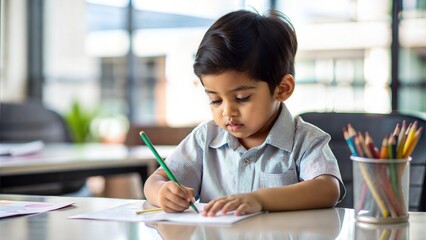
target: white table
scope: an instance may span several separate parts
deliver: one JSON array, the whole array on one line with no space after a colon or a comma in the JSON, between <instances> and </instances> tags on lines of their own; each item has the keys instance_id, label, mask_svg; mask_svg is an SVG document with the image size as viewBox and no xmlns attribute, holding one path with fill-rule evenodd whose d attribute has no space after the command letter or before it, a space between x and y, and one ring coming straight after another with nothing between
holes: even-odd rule
<instances>
[{"instance_id":1,"label":"white table","mask_svg":"<svg viewBox=\"0 0 426 240\"><path fill-rule=\"evenodd\" d=\"M58 239L65 240L70 239L89 240L96 239L170 239L174 240L185 239L210 239L214 240L243 239L306 239L310 240L323 239L340 239L344 240L359 239L379 239L385 230L392 234L399 232L397 239L424 239L426 235L426 213L420 213L410 212L409 222L404 224L382 225L365 225L357 223L354 218L354 210L342 208L313 210L282 212L264 214L253 217L230 226L200 225L190 225L167 223L146 224L142 222L137 223L75 219L67 219L68 216L109 208L132 202L138 202L142 205L144 200L135 200L96 198L45 197L16 195L0 195L0 199L12 200L58 202L71 201L75 202L74 206L63 209L36 215L14 217L0 220L0 228L1 238L19 240L24 239L43 240Z\"/></svg>"},{"instance_id":2,"label":"white table","mask_svg":"<svg viewBox=\"0 0 426 240\"><path fill-rule=\"evenodd\" d=\"M67 181L86 178L90 176L119 174L124 173L139 173L144 182L148 176L148 171L157 166L155 158L151 151L146 146L128 147L124 145L102 144L46 144L42 151L29 155L16 157L4 156L0 156L0 193L2 188L27 185L31 184ZM162 157L166 157L174 148L174 146L156 146L157 150Z\"/></svg>"}]
</instances>

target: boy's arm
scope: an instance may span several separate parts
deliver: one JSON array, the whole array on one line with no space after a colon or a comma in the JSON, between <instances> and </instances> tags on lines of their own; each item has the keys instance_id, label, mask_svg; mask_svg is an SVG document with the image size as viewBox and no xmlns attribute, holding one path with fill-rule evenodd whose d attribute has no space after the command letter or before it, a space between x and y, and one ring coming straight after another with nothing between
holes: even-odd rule
<instances>
[{"instance_id":1,"label":"boy's arm","mask_svg":"<svg viewBox=\"0 0 426 240\"><path fill-rule=\"evenodd\" d=\"M321 175L314 179L305 181L295 184L279 188L260 189L252 193L258 199L262 206L262 210L272 211L295 210L322 208L334 207L338 200L340 195L340 190L339 181L334 177L330 175Z\"/></svg>"},{"instance_id":2,"label":"boy's arm","mask_svg":"<svg viewBox=\"0 0 426 240\"><path fill-rule=\"evenodd\" d=\"M213 216L220 211L227 212L236 210L235 214L238 215L262 211L284 211L334 207L338 200L340 195L339 181L334 177L330 175L321 175L314 179L305 181L290 185L281 187L260 189L251 193L239 194L219 198L211 201L206 205L204 215L207 216Z\"/></svg>"},{"instance_id":3,"label":"boy's arm","mask_svg":"<svg viewBox=\"0 0 426 240\"><path fill-rule=\"evenodd\" d=\"M159 198L159 189L169 180L166 174L163 170L158 170L151 174L147 180L144 184L144 194L146 199L151 203L157 206L161 206L159 204L158 196Z\"/></svg>"}]
</instances>

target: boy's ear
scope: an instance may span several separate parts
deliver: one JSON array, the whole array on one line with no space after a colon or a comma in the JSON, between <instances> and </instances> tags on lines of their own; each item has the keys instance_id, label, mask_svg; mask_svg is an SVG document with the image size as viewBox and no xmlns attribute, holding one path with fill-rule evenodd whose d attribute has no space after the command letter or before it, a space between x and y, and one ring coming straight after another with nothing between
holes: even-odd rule
<instances>
[{"instance_id":1,"label":"boy's ear","mask_svg":"<svg viewBox=\"0 0 426 240\"><path fill-rule=\"evenodd\" d=\"M288 99L292 94L294 90L295 86L295 82L294 78L291 74L287 74L282 77L280 85L277 86L275 90L275 99L279 101L284 101Z\"/></svg>"}]
</instances>

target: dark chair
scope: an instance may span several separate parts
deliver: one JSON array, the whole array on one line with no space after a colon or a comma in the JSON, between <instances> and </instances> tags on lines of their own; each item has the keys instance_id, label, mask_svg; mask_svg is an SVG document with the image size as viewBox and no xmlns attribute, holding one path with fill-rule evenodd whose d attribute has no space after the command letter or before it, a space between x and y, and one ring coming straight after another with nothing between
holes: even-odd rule
<instances>
[{"instance_id":1,"label":"dark chair","mask_svg":"<svg viewBox=\"0 0 426 240\"><path fill-rule=\"evenodd\" d=\"M0 103L0 142L25 142L37 140L41 140L47 143L62 142L71 142L72 140L65 121L61 115L54 111L48 109L39 103L35 102L26 102L22 103ZM85 179L75 181L44 185L36 185L16 187L9 189L0 188L0 192L27 194L54 195L60 195L72 193L80 190L85 184Z\"/></svg>"},{"instance_id":2,"label":"dark chair","mask_svg":"<svg viewBox=\"0 0 426 240\"><path fill-rule=\"evenodd\" d=\"M155 145L178 145L195 127L179 127L157 126L152 126L132 125L129 130L127 135L125 144L129 146L144 145L142 140L139 135L139 131L144 131L147 135L152 143Z\"/></svg>"},{"instance_id":3,"label":"dark chair","mask_svg":"<svg viewBox=\"0 0 426 240\"><path fill-rule=\"evenodd\" d=\"M417 120L420 127L426 128L426 119L413 115L398 113L383 114L361 113L347 113L325 112L307 112L300 115L304 121L314 124L331 135L330 146L338 161L343 180L347 190L347 194L343 201L338 204L339 207L353 208L352 164L349 157L351 153L344 138L342 129L350 123L358 131L364 132L368 131L373 138L377 146L380 146L384 136L389 135L394 129L397 123L401 124L404 119L407 123L412 123ZM426 156L426 134L422 134L422 136L418 143L416 148L412 154L412 159L410 169L409 209L412 211L426 211L426 192L425 188Z\"/></svg>"},{"instance_id":4,"label":"dark chair","mask_svg":"<svg viewBox=\"0 0 426 240\"><path fill-rule=\"evenodd\" d=\"M37 140L41 140L47 142L71 142L71 138L65 122L62 116L55 112L46 108L39 103L31 102L25 103L0 103L0 142L23 142Z\"/></svg>"}]
</instances>

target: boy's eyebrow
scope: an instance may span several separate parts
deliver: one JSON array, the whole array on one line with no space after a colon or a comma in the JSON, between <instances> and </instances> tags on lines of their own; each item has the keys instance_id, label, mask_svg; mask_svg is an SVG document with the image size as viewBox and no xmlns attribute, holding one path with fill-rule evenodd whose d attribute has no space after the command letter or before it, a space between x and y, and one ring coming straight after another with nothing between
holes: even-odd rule
<instances>
[{"instance_id":1,"label":"boy's eyebrow","mask_svg":"<svg viewBox=\"0 0 426 240\"><path fill-rule=\"evenodd\" d=\"M242 91L247 90L255 89L257 87L251 86L240 86L236 88L229 91L230 92ZM205 92L208 93L213 94L217 94L217 92L211 90L205 89Z\"/></svg>"}]
</instances>

